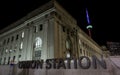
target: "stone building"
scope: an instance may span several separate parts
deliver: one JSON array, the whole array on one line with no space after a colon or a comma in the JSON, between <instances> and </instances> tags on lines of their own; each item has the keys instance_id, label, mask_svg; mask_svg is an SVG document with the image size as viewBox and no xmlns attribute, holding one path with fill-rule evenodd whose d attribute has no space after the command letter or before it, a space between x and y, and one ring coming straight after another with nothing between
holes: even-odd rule
<instances>
[{"instance_id":1,"label":"stone building","mask_svg":"<svg viewBox=\"0 0 120 75\"><path fill-rule=\"evenodd\" d=\"M117 42L107 41L106 45L107 45L108 50L110 51L110 55L113 56L119 56L120 54L120 42Z\"/></svg>"},{"instance_id":2,"label":"stone building","mask_svg":"<svg viewBox=\"0 0 120 75\"><path fill-rule=\"evenodd\" d=\"M3 64L10 64L11 60L12 61L15 63L19 62L17 61L30 60L36 60L43 59L58 58L75 57L79 57L84 55L90 57L93 55L100 57L102 56L102 51L100 46L93 40L82 30L81 30L77 24L76 20L64 9L55 1L50 1L37 9L28 14L24 17L16 22L10 25L2 30L0 30L0 63Z\"/></svg>"}]
</instances>

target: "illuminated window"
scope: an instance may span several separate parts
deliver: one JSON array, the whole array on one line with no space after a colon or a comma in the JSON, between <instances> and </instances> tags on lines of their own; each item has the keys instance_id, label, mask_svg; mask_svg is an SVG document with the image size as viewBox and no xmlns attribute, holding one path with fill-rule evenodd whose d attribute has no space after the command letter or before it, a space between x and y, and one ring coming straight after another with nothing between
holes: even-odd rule
<instances>
[{"instance_id":1,"label":"illuminated window","mask_svg":"<svg viewBox=\"0 0 120 75\"><path fill-rule=\"evenodd\" d=\"M23 48L23 42L21 42L20 45L20 50L24 49Z\"/></svg>"},{"instance_id":2,"label":"illuminated window","mask_svg":"<svg viewBox=\"0 0 120 75\"><path fill-rule=\"evenodd\" d=\"M81 40L79 38L79 43L81 46Z\"/></svg>"},{"instance_id":3,"label":"illuminated window","mask_svg":"<svg viewBox=\"0 0 120 75\"><path fill-rule=\"evenodd\" d=\"M67 52L66 57L69 58L70 58L70 54L71 53Z\"/></svg>"},{"instance_id":4,"label":"illuminated window","mask_svg":"<svg viewBox=\"0 0 120 75\"><path fill-rule=\"evenodd\" d=\"M35 48L43 47L42 46L42 39L39 37L38 36L35 40Z\"/></svg>"},{"instance_id":5,"label":"illuminated window","mask_svg":"<svg viewBox=\"0 0 120 75\"><path fill-rule=\"evenodd\" d=\"M70 40L66 40L66 46L67 50L70 50Z\"/></svg>"},{"instance_id":6,"label":"illuminated window","mask_svg":"<svg viewBox=\"0 0 120 75\"><path fill-rule=\"evenodd\" d=\"M70 39L67 39L65 45L66 43L66 56L67 58L71 57L72 51L71 53L72 47Z\"/></svg>"},{"instance_id":7,"label":"illuminated window","mask_svg":"<svg viewBox=\"0 0 120 75\"><path fill-rule=\"evenodd\" d=\"M8 49L6 49L5 52L8 53Z\"/></svg>"},{"instance_id":8,"label":"illuminated window","mask_svg":"<svg viewBox=\"0 0 120 75\"><path fill-rule=\"evenodd\" d=\"M10 54L12 51L12 49L10 49Z\"/></svg>"},{"instance_id":9,"label":"illuminated window","mask_svg":"<svg viewBox=\"0 0 120 75\"><path fill-rule=\"evenodd\" d=\"M24 38L24 32L22 32L22 38Z\"/></svg>"},{"instance_id":10,"label":"illuminated window","mask_svg":"<svg viewBox=\"0 0 120 75\"><path fill-rule=\"evenodd\" d=\"M12 46L10 46L10 49L9 51L11 54L12 50Z\"/></svg>"}]
</instances>

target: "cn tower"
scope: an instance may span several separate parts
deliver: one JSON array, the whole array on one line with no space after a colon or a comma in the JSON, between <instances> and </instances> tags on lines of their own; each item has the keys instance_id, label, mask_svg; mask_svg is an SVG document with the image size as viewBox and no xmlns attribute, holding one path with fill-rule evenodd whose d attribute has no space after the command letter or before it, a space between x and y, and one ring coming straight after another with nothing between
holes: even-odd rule
<instances>
[{"instance_id":1,"label":"cn tower","mask_svg":"<svg viewBox=\"0 0 120 75\"><path fill-rule=\"evenodd\" d=\"M90 24L90 21L87 8L86 9L86 16L88 25L85 27L88 29L88 33L90 37L92 37L91 33L91 29L94 27Z\"/></svg>"}]
</instances>

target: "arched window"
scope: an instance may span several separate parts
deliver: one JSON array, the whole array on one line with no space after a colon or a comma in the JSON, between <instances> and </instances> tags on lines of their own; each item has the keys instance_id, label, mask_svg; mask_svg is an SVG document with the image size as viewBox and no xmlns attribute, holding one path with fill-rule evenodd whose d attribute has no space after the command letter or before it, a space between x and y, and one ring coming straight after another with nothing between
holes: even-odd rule
<instances>
[{"instance_id":1,"label":"arched window","mask_svg":"<svg viewBox=\"0 0 120 75\"><path fill-rule=\"evenodd\" d=\"M35 40L35 48L43 47L42 46L42 39L39 37L38 36Z\"/></svg>"}]
</instances>

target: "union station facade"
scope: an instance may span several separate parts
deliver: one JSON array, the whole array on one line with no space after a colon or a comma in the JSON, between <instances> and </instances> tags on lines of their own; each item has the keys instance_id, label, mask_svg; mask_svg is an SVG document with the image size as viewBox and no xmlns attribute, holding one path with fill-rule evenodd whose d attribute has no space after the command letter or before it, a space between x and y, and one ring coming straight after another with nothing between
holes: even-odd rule
<instances>
[{"instance_id":1,"label":"union station facade","mask_svg":"<svg viewBox=\"0 0 120 75\"><path fill-rule=\"evenodd\" d=\"M10 25L2 30L0 30L0 64L10 64L11 61L15 62L13 63L18 63L18 61L33 60L37 60L44 59L44 60L52 58L69 58L69 57L73 58L77 58L81 56L86 56L91 57L92 55L96 55L97 57L101 57L103 56L103 52L101 47L92 39L78 26L76 20L63 8L55 1L50 1L37 9L28 14L24 17L16 22Z\"/></svg>"}]
</instances>

